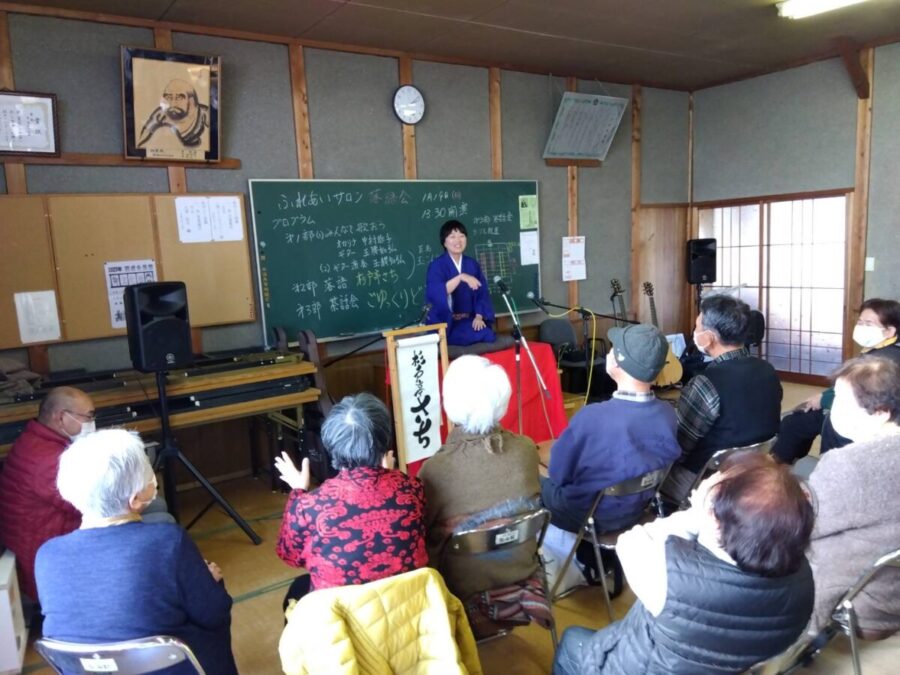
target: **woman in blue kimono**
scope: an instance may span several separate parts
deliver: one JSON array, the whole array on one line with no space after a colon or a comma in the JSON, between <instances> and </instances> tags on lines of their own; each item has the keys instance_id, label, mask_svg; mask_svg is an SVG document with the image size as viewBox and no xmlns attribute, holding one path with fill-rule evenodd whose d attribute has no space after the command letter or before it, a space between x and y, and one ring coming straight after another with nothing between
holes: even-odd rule
<instances>
[{"instance_id":1,"label":"woman in blue kimono","mask_svg":"<svg viewBox=\"0 0 900 675\"><path fill-rule=\"evenodd\" d=\"M426 302L431 305L428 317L428 323L448 323L447 344L463 346L481 342L494 342L496 338L491 326L495 318L486 279L479 265L473 258L463 255L467 242L467 231L465 226L457 220L449 220L440 228L440 240L446 252L430 262L426 276Z\"/></svg>"}]
</instances>

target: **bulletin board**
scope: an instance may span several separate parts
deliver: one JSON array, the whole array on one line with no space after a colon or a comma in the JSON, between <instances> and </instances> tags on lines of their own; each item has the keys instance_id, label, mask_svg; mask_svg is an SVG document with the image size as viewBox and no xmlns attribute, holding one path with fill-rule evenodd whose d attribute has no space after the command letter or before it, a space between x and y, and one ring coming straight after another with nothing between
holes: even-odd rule
<instances>
[{"instance_id":1,"label":"bulletin board","mask_svg":"<svg viewBox=\"0 0 900 675\"><path fill-rule=\"evenodd\" d=\"M176 211L177 195L159 195L154 197L163 278L183 281L187 286L189 314L192 326L208 326L255 321L255 308L251 266L244 207L243 195L203 195L208 196L231 196L240 201L241 240L185 244L180 242Z\"/></svg>"},{"instance_id":2,"label":"bulletin board","mask_svg":"<svg viewBox=\"0 0 900 675\"><path fill-rule=\"evenodd\" d=\"M230 241L185 242L180 238L176 208L177 195L123 194L74 194L62 195L0 196L0 235L5 246L0 247L0 311L9 319L0 323L0 350L42 343L21 341L13 294L41 290L55 290L61 329L60 341L74 341L124 335L127 331L112 325L104 263L137 260L154 260L158 280L183 280L187 287L192 328L254 321L256 316L243 195L226 195L240 204L235 211L235 231L240 237ZM224 196L191 194L185 197L196 198Z\"/></svg>"},{"instance_id":3,"label":"bulletin board","mask_svg":"<svg viewBox=\"0 0 900 675\"><path fill-rule=\"evenodd\" d=\"M26 196L11 196L0 199L0 286L0 342L0 348L18 347L22 345L17 318L15 294L47 291L56 292L56 280L54 272L52 249L44 206L41 200Z\"/></svg>"},{"instance_id":4,"label":"bulletin board","mask_svg":"<svg viewBox=\"0 0 900 675\"><path fill-rule=\"evenodd\" d=\"M146 196L136 195L111 196L107 195L55 195L48 198L51 236L54 246L61 311L65 326L66 340L81 340L126 334L126 329L112 329L103 264L109 261L156 259L150 200Z\"/></svg>"}]
</instances>

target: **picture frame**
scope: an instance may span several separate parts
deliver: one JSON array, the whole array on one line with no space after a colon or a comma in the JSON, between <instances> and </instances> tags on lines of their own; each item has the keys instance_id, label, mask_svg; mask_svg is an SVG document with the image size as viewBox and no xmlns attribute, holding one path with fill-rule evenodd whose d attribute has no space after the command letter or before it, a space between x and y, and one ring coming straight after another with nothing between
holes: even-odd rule
<instances>
[{"instance_id":1,"label":"picture frame","mask_svg":"<svg viewBox=\"0 0 900 675\"><path fill-rule=\"evenodd\" d=\"M57 98L55 94L6 90L0 90L0 156L30 156L59 157L60 151Z\"/></svg>"},{"instance_id":2,"label":"picture frame","mask_svg":"<svg viewBox=\"0 0 900 675\"><path fill-rule=\"evenodd\" d=\"M208 163L220 161L220 112L221 58L217 56L190 54L158 49L122 45L121 53L125 159Z\"/></svg>"}]
</instances>

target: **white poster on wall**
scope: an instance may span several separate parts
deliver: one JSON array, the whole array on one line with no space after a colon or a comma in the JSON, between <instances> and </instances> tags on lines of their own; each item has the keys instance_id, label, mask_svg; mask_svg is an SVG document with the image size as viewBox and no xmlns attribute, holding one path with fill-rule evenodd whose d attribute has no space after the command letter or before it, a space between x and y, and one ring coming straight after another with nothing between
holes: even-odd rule
<instances>
[{"instance_id":1,"label":"white poster on wall","mask_svg":"<svg viewBox=\"0 0 900 675\"><path fill-rule=\"evenodd\" d=\"M23 344L27 344L57 340L61 337L60 325L55 292L51 290L15 293L14 296L20 339Z\"/></svg>"},{"instance_id":2,"label":"white poster on wall","mask_svg":"<svg viewBox=\"0 0 900 675\"><path fill-rule=\"evenodd\" d=\"M407 464L428 458L437 452L440 447L441 404L439 382L439 335L429 334L397 341L396 355L403 426L403 433Z\"/></svg>"},{"instance_id":3,"label":"white poster on wall","mask_svg":"<svg viewBox=\"0 0 900 675\"><path fill-rule=\"evenodd\" d=\"M562 237L562 281L573 281L586 279L585 236Z\"/></svg>"},{"instance_id":4,"label":"white poster on wall","mask_svg":"<svg viewBox=\"0 0 900 675\"><path fill-rule=\"evenodd\" d=\"M106 281L111 322L112 327L117 329L126 327L124 300L124 289L128 286L141 283L154 282L158 281L155 261L151 259L139 260L108 262L104 264L104 274Z\"/></svg>"}]
</instances>

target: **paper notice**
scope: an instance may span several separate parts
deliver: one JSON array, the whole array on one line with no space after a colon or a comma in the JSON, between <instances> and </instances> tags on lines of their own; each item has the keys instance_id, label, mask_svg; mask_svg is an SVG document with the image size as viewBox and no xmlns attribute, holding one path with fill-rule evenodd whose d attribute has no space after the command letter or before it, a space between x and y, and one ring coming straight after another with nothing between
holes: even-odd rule
<instances>
[{"instance_id":1,"label":"paper notice","mask_svg":"<svg viewBox=\"0 0 900 675\"><path fill-rule=\"evenodd\" d=\"M211 220L208 197L177 197L175 201L179 238L181 243L202 243L212 241Z\"/></svg>"},{"instance_id":2,"label":"paper notice","mask_svg":"<svg viewBox=\"0 0 900 675\"><path fill-rule=\"evenodd\" d=\"M50 290L45 291L14 293L14 299L18 323L20 339L23 344L51 341L60 339L61 335L55 292Z\"/></svg>"},{"instance_id":3,"label":"paper notice","mask_svg":"<svg viewBox=\"0 0 900 675\"><path fill-rule=\"evenodd\" d=\"M575 237L562 237L562 280L566 281L586 280L585 239L584 235Z\"/></svg>"},{"instance_id":4,"label":"paper notice","mask_svg":"<svg viewBox=\"0 0 900 675\"><path fill-rule=\"evenodd\" d=\"M208 197L208 204L211 223L211 235L212 241L241 241L244 237L241 214L241 203L239 198L234 196Z\"/></svg>"},{"instance_id":5,"label":"paper notice","mask_svg":"<svg viewBox=\"0 0 900 675\"><path fill-rule=\"evenodd\" d=\"M522 266L539 264L539 236L536 230L520 232L520 263Z\"/></svg>"},{"instance_id":6,"label":"paper notice","mask_svg":"<svg viewBox=\"0 0 900 675\"><path fill-rule=\"evenodd\" d=\"M520 229L524 230L531 229L537 229L539 224L537 195L521 195L518 199L519 207Z\"/></svg>"},{"instance_id":7,"label":"paper notice","mask_svg":"<svg viewBox=\"0 0 900 675\"><path fill-rule=\"evenodd\" d=\"M131 285L143 283L154 282L158 281L155 261L151 259L143 260L108 262L104 264L104 274L106 281L111 322L113 329L126 328L124 301L124 288Z\"/></svg>"}]
</instances>

